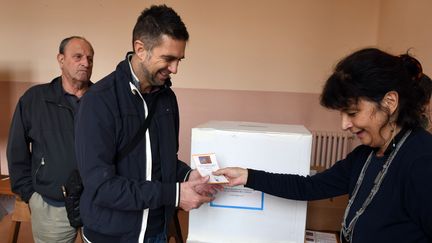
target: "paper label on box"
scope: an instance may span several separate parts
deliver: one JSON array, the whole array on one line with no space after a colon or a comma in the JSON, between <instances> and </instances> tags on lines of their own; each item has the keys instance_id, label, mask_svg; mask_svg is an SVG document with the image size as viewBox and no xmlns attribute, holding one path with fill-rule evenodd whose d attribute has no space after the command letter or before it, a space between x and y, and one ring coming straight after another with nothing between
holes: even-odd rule
<instances>
[{"instance_id":1,"label":"paper label on box","mask_svg":"<svg viewBox=\"0 0 432 243\"><path fill-rule=\"evenodd\" d=\"M210 207L219 207L232 208L254 210L263 210L264 206L264 193L259 191L254 190L246 187L240 186L234 187L224 187L223 191L219 192L215 200L210 203Z\"/></svg>"}]
</instances>

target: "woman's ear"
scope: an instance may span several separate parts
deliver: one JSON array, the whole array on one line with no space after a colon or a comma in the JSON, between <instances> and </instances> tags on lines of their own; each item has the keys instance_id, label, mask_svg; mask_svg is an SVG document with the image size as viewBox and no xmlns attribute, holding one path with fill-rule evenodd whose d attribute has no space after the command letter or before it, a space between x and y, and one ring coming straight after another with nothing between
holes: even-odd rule
<instances>
[{"instance_id":1,"label":"woman's ear","mask_svg":"<svg viewBox=\"0 0 432 243\"><path fill-rule=\"evenodd\" d=\"M387 108L390 112L390 114L393 114L397 109L399 105L399 100L398 93L395 91L390 91L388 92L387 92L382 100L382 106Z\"/></svg>"}]
</instances>

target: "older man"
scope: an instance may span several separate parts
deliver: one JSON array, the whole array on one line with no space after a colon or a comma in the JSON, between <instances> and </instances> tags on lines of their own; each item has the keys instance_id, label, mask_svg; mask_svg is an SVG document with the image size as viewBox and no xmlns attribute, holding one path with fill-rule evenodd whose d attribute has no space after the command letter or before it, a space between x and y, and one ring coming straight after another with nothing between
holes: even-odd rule
<instances>
[{"instance_id":1,"label":"older man","mask_svg":"<svg viewBox=\"0 0 432 243\"><path fill-rule=\"evenodd\" d=\"M35 242L74 242L77 230L70 226L65 208L64 198L62 187L73 170L77 169L74 147L74 118L79 100L88 89L91 83L90 79L92 71L94 51L90 43L82 37L73 36L63 40L60 44L57 60L61 70L61 76L54 78L50 83L38 85L31 88L20 98L15 111L10 129L7 150L7 154L12 190L28 203L31 211L32 227Z\"/></svg>"}]
</instances>

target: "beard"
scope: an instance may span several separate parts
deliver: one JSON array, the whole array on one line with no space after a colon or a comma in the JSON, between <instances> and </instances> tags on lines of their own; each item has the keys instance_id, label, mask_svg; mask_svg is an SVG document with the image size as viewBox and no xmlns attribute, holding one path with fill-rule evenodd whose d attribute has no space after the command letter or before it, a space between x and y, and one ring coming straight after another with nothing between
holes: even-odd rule
<instances>
[{"instance_id":1,"label":"beard","mask_svg":"<svg viewBox=\"0 0 432 243\"><path fill-rule=\"evenodd\" d=\"M149 84L151 86L159 86L164 85L164 84L167 79L163 79L163 80L157 78L157 74L159 73L159 70L153 74L150 71L142 62L141 64L142 70L144 78Z\"/></svg>"}]
</instances>

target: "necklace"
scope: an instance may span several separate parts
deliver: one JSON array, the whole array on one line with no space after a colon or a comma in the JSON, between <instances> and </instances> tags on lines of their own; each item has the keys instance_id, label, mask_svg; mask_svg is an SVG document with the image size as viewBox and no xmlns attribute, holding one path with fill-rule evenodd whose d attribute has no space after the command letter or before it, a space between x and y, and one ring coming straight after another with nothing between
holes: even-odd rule
<instances>
[{"instance_id":1,"label":"necklace","mask_svg":"<svg viewBox=\"0 0 432 243\"><path fill-rule=\"evenodd\" d=\"M372 150L369 155L362 169L358 179L355 186L352 197L350 198L346 209L345 210L341 231L342 233L340 237L342 238L342 235L347 242L352 242L353 235L353 231L358 219L363 213L374 197L379 190L382 182L387 173L388 169L400 148L412 131L409 129L398 143L396 147L391 153L387 160L383 166L382 170L379 172L374 181L374 185L369 194L363 203L361 207L355 214L347 226L346 221L351 207L356 197L365 175L367 169L371 161L374 152Z\"/></svg>"}]
</instances>

